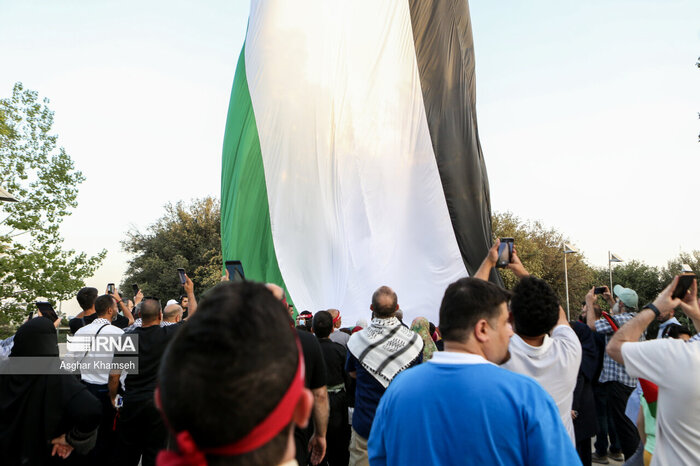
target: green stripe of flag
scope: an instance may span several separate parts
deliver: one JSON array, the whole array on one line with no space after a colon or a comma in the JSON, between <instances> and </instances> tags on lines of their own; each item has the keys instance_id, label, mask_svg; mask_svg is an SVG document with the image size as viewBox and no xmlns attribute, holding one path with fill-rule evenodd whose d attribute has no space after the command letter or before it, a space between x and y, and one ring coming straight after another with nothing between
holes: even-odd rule
<instances>
[{"instance_id":1,"label":"green stripe of flag","mask_svg":"<svg viewBox=\"0 0 700 466\"><path fill-rule=\"evenodd\" d=\"M286 289L278 264L272 236L267 191L260 143L246 75L244 43L237 65L228 112L223 148L221 194L221 224L222 252L224 260L241 260L244 267L246 278L255 281L276 283ZM291 298L287 292L289 303Z\"/></svg>"}]
</instances>

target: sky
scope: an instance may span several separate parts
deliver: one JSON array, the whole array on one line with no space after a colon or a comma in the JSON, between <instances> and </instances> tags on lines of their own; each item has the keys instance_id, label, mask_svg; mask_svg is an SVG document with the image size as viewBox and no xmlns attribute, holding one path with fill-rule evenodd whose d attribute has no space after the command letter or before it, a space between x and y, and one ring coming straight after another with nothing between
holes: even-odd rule
<instances>
[{"instance_id":1,"label":"sky","mask_svg":"<svg viewBox=\"0 0 700 466\"><path fill-rule=\"evenodd\" d=\"M481 143L488 172L493 212L509 211L525 220L537 220L564 233L594 266L606 266L608 249L622 257L660 267L680 252L700 249L700 217L693 211L696 178L700 172L700 70L694 65L700 55L700 3L696 0L633 1L475 0L470 2L476 57L477 116ZM0 96L9 96L16 81L50 99L55 115L54 133L87 179L80 187L77 209L61 225L66 247L93 255L107 248L107 258L86 284L104 290L108 282L120 283L129 258L120 245L130 229L144 230L164 213L164 204L220 194L221 151L227 110L237 59L243 44L250 4L245 0L163 1L0 0ZM61 309L71 315L79 310L73 299Z\"/></svg>"}]
</instances>

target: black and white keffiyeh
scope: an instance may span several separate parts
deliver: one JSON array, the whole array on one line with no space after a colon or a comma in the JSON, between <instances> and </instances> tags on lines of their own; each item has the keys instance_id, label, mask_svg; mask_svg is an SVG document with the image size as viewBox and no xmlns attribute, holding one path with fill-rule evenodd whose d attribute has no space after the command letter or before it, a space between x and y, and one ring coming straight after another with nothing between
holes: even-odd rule
<instances>
[{"instance_id":1,"label":"black and white keffiyeh","mask_svg":"<svg viewBox=\"0 0 700 466\"><path fill-rule=\"evenodd\" d=\"M409 366L422 350L424 343L418 334L403 326L396 317L386 319L374 318L368 327L352 335L347 344L348 349L366 370L371 374L386 388L394 377L401 371Z\"/></svg>"}]
</instances>

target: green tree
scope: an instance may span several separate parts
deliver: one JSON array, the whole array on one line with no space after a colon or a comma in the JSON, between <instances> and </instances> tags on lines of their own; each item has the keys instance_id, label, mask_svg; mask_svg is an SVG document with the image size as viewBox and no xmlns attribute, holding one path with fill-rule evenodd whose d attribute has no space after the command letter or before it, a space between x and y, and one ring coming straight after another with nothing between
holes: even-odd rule
<instances>
[{"instance_id":1,"label":"green tree","mask_svg":"<svg viewBox=\"0 0 700 466\"><path fill-rule=\"evenodd\" d=\"M523 264L530 273L543 279L551 285L557 294L563 307L566 307L566 296L563 248L564 243L571 244L570 240L561 233L551 228L546 227L538 221L528 222L522 220L510 212L496 213L492 216L492 227L494 234L494 238L507 237L513 237L515 248ZM587 292L594 280L594 270L585 262L585 258L582 253L567 254L567 263L571 317L575 316ZM512 289L517 282L517 278L508 270L498 269L506 287Z\"/></svg>"},{"instance_id":2,"label":"green tree","mask_svg":"<svg viewBox=\"0 0 700 466\"><path fill-rule=\"evenodd\" d=\"M123 249L134 256L129 263L121 291L131 293L131 284L138 284L145 295L159 297L162 301L177 298L182 292L176 268L184 268L194 283L196 293L202 292L220 281L222 266L220 226L220 205L217 199L209 197L193 201L188 206L181 202L166 205L164 215L148 228L146 232L129 231L127 239L122 242Z\"/></svg>"},{"instance_id":3,"label":"green tree","mask_svg":"<svg viewBox=\"0 0 700 466\"><path fill-rule=\"evenodd\" d=\"M24 89L21 83L16 83L11 98L0 99L0 184L20 201L15 203L0 203L0 334L12 333L34 300L41 297L54 303L70 298L84 283L84 279L92 275L104 257L105 251L93 257L70 250L64 250L59 228L62 221L77 204L78 185L84 180L82 173L75 168L72 160L62 147L57 147L58 136L52 133L53 113L48 106L48 99L39 102L38 92Z\"/></svg>"},{"instance_id":4,"label":"green tree","mask_svg":"<svg viewBox=\"0 0 700 466\"><path fill-rule=\"evenodd\" d=\"M647 303L652 301L659 293L663 288L659 278L659 269L648 265L640 261L633 260L629 262L625 262L613 267L612 271L613 285L619 284L624 287L633 289L637 292L640 308ZM610 274L608 268L597 268L595 272L596 280L596 286L610 286Z\"/></svg>"}]
</instances>

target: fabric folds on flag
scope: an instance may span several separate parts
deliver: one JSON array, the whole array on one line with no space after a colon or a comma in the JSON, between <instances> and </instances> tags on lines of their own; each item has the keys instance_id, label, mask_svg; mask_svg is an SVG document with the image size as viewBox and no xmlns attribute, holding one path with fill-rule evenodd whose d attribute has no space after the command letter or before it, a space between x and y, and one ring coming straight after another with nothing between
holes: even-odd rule
<instances>
[{"instance_id":1,"label":"fabric folds on flag","mask_svg":"<svg viewBox=\"0 0 700 466\"><path fill-rule=\"evenodd\" d=\"M425 316L435 322L446 285L477 270L491 242L489 187L478 135L475 108L474 53L468 5L465 0L411 0L335 2L312 0L300 4L279 0L252 0L246 40L238 61L228 113L222 160L222 248L224 260L241 259L248 279L280 283L299 310L341 309L346 326L369 316L370 295L382 284L394 288L406 316Z\"/></svg>"}]
</instances>

